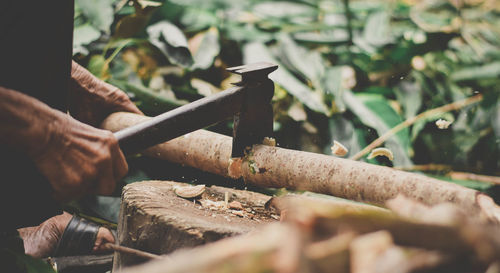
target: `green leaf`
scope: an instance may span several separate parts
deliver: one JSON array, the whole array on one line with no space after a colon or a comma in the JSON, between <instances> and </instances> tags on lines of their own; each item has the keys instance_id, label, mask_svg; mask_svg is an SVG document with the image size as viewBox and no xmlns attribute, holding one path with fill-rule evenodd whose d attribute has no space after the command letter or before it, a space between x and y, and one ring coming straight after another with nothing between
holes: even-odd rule
<instances>
[{"instance_id":1,"label":"green leaf","mask_svg":"<svg viewBox=\"0 0 500 273\"><path fill-rule=\"evenodd\" d=\"M257 16L267 18L290 18L302 16L313 16L316 14L316 10L312 7L308 5L293 2L281 1L270 1L264 2L258 4L253 7L253 11Z\"/></svg>"},{"instance_id":2,"label":"green leaf","mask_svg":"<svg viewBox=\"0 0 500 273\"><path fill-rule=\"evenodd\" d=\"M500 99L498 100L493 113L491 121L491 125L495 134L496 138L496 142L499 149L500 149Z\"/></svg>"},{"instance_id":3,"label":"green leaf","mask_svg":"<svg viewBox=\"0 0 500 273\"><path fill-rule=\"evenodd\" d=\"M101 221L105 221L107 225L114 224L118 223L118 219L120 208L120 197L108 196L101 196L91 195L79 201L85 208L87 210L97 217L93 217L93 220L97 218ZM142 181L147 180L147 178L143 180L134 180L137 181ZM139 177L140 179L144 177ZM126 175L129 177L129 174Z\"/></svg>"},{"instance_id":4,"label":"green leaf","mask_svg":"<svg viewBox=\"0 0 500 273\"><path fill-rule=\"evenodd\" d=\"M197 8L187 8L183 14L180 20L181 24L186 27L186 31L191 31L189 32L197 31L218 25L218 19L214 13L214 12L201 9Z\"/></svg>"},{"instance_id":5,"label":"green leaf","mask_svg":"<svg viewBox=\"0 0 500 273\"><path fill-rule=\"evenodd\" d=\"M485 191L492 188L494 185L491 184L478 181L470 180L465 180L453 179L449 177L446 176L432 175L427 174L427 176L441 180L449 182L473 189L480 191Z\"/></svg>"},{"instance_id":6,"label":"green leaf","mask_svg":"<svg viewBox=\"0 0 500 273\"><path fill-rule=\"evenodd\" d=\"M20 268L18 269L25 268L20 272L33 273L56 273L56 272L51 265L41 259L30 256L23 253L20 253L13 251L7 249L6 251L0 253L7 256L1 258L11 259L15 260L15 262Z\"/></svg>"},{"instance_id":7,"label":"green leaf","mask_svg":"<svg viewBox=\"0 0 500 273\"><path fill-rule=\"evenodd\" d=\"M349 110L355 114L360 119L363 124L376 130L379 136L382 135L398 124L402 121L398 114L393 110L382 96L372 95L354 95L350 90L345 90L343 98ZM410 144L408 129L404 129L387 140L385 146L393 152L394 156L394 160L393 162L395 166L409 166L413 165L408 155Z\"/></svg>"},{"instance_id":8,"label":"green leaf","mask_svg":"<svg viewBox=\"0 0 500 273\"><path fill-rule=\"evenodd\" d=\"M364 28L363 35L364 40L369 44L376 47L380 47L390 43L394 42L390 28L389 21L390 17L388 12L384 11L378 11L371 14L368 18Z\"/></svg>"},{"instance_id":9,"label":"green leaf","mask_svg":"<svg viewBox=\"0 0 500 273\"><path fill-rule=\"evenodd\" d=\"M123 90L123 91L132 93L134 96L134 100L138 100L138 107L144 112L150 115L155 115L160 114L178 107L185 104L178 100L172 100L160 95L152 90L144 86L136 84L129 83L125 81L110 79L109 83Z\"/></svg>"},{"instance_id":10,"label":"green leaf","mask_svg":"<svg viewBox=\"0 0 500 273\"><path fill-rule=\"evenodd\" d=\"M75 27L74 29L73 42L73 54L80 53L84 54L84 55L88 54L88 50L83 47L98 39L101 35L100 31L95 28L91 24L87 23L87 24L80 25Z\"/></svg>"},{"instance_id":11,"label":"green leaf","mask_svg":"<svg viewBox=\"0 0 500 273\"><path fill-rule=\"evenodd\" d=\"M414 23L418 25L422 29L428 32L443 32L448 33L457 31L460 25L456 19L459 15L458 11L447 1L437 0L439 1L423 1L413 6L410 11L410 17Z\"/></svg>"},{"instance_id":12,"label":"green leaf","mask_svg":"<svg viewBox=\"0 0 500 273\"><path fill-rule=\"evenodd\" d=\"M185 67L189 67L194 63L193 58L189 50L186 38L182 31L178 27L171 23L166 21L162 21L148 27L147 30L151 43L156 46L159 50L163 52L170 62Z\"/></svg>"},{"instance_id":13,"label":"green leaf","mask_svg":"<svg viewBox=\"0 0 500 273\"><path fill-rule=\"evenodd\" d=\"M262 31L256 28L254 24L248 24L228 23L225 27L224 32L224 36L232 40L240 42L242 41L257 42L267 42L273 39L273 35L265 31Z\"/></svg>"},{"instance_id":14,"label":"green leaf","mask_svg":"<svg viewBox=\"0 0 500 273\"><path fill-rule=\"evenodd\" d=\"M325 72L325 69L321 55L318 51L309 50L296 44L287 34L281 33L278 37L281 56L281 58L285 64L294 71L297 72L305 78L311 81L316 88L320 88L320 82Z\"/></svg>"},{"instance_id":15,"label":"green leaf","mask_svg":"<svg viewBox=\"0 0 500 273\"><path fill-rule=\"evenodd\" d=\"M322 31L298 32L293 34L293 38L301 42L313 43L320 44L338 44L347 42L349 40L349 36L347 31L343 29L335 29L327 31Z\"/></svg>"},{"instance_id":16,"label":"green leaf","mask_svg":"<svg viewBox=\"0 0 500 273\"><path fill-rule=\"evenodd\" d=\"M337 112L345 112L346 108L343 98L343 91L342 84L342 68L338 66L332 67L327 68L324 79L323 80L323 84L325 88L325 92L332 95L334 100L335 107Z\"/></svg>"},{"instance_id":17,"label":"green leaf","mask_svg":"<svg viewBox=\"0 0 500 273\"><path fill-rule=\"evenodd\" d=\"M135 13L126 16L122 18L117 22L113 38L129 38L142 31L147 24L150 19L153 12L157 10L161 5L161 3L153 2L146 2L143 6L137 1L133 1L135 8Z\"/></svg>"},{"instance_id":18,"label":"green leaf","mask_svg":"<svg viewBox=\"0 0 500 273\"><path fill-rule=\"evenodd\" d=\"M219 31L215 28L211 28L205 32L199 33L193 37L191 41L197 39L201 40L194 50L192 47L194 63L191 69L207 69L212 66L214 61L215 57L219 55L220 51L219 36Z\"/></svg>"},{"instance_id":19,"label":"green leaf","mask_svg":"<svg viewBox=\"0 0 500 273\"><path fill-rule=\"evenodd\" d=\"M493 78L500 78L500 61L491 63L480 66L470 67L463 68L453 72L450 76L452 80L456 81L475 80Z\"/></svg>"},{"instance_id":20,"label":"green leaf","mask_svg":"<svg viewBox=\"0 0 500 273\"><path fill-rule=\"evenodd\" d=\"M89 21L94 27L106 33L110 33L110 27L113 22L114 18L113 5L114 0L76 0L76 4L81 12Z\"/></svg>"},{"instance_id":21,"label":"green leaf","mask_svg":"<svg viewBox=\"0 0 500 273\"><path fill-rule=\"evenodd\" d=\"M413 117L417 114L422 104L422 93L421 89L419 85L413 82L406 81L402 81L394 90L399 103L403 106L405 119Z\"/></svg>"},{"instance_id":22,"label":"green leaf","mask_svg":"<svg viewBox=\"0 0 500 273\"><path fill-rule=\"evenodd\" d=\"M243 47L244 61L246 63L251 63L265 61L279 65L279 68L274 72L270 74L270 78L277 84L279 85L305 105L311 110L322 113L326 115L330 115L328 108L323 102L320 94L312 90L291 74L285 67L272 57L269 51L264 44L256 42L247 44Z\"/></svg>"},{"instance_id":23,"label":"green leaf","mask_svg":"<svg viewBox=\"0 0 500 273\"><path fill-rule=\"evenodd\" d=\"M93 55L89 61L87 68L92 74L100 78L101 78L104 68L106 62L105 58L101 55Z\"/></svg>"}]
</instances>

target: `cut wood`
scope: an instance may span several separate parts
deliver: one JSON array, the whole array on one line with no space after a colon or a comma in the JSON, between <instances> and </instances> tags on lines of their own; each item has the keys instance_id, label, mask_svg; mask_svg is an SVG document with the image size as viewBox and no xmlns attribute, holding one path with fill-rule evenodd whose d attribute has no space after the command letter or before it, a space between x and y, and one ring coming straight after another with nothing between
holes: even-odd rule
<instances>
[{"instance_id":1,"label":"cut wood","mask_svg":"<svg viewBox=\"0 0 500 273\"><path fill-rule=\"evenodd\" d=\"M268 272L291 273L298 272L305 273L312 272L307 270L300 252L303 236L296 227L289 225L272 224L262 228L258 233L254 233L221 240L217 242L192 249L185 249L177 251L170 255L164 260L157 260L123 269L122 273L140 273L144 272L153 273L190 273L194 272L203 273L209 273L230 272L234 273L255 272Z\"/></svg>"},{"instance_id":2,"label":"cut wood","mask_svg":"<svg viewBox=\"0 0 500 273\"><path fill-rule=\"evenodd\" d=\"M486 267L496 263L500 256L500 240L497 239L498 227L491 229L482 223L470 222L463 224L433 224L402 218L387 210L378 210L368 206L348 205L337 202L321 201L316 198L298 198L292 197L286 199L287 204L283 208L289 211L290 216L284 222L259 227L255 232L222 240L192 249L179 250L168 256L169 260L156 260L140 266L126 268L122 273L177 273L197 272L201 273L224 272L276 272L280 273L367 272L483 272Z\"/></svg>"},{"instance_id":3,"label":"cut wood","mask_svg":"<svg viewBox=\"0 0 500 273\"><path fill-rule=\"evenodd\" d=\"M428 205L433 205L445 202L451 202L457 204L469 213L482 215L491 221L500 223L500 209L490 197L480 192L447 182L412 173L397 170L390 168L326 155L287 149L263 145L254 145L247 157L242 160L230 160L231 150L231 137L203 130L198 130L175 139L155 146L144 151L146 155L176 163L186 165L223 176L237 178L242 177L246 183L266 188L282 188L311 191L384 206L386 201L401 194ZM149 117L128 113L114 113L107 118L101 126L105 129L116 131L141 122ZM231 166L239 162L242 166Z\"/></svg>"},{"instance_id":4,"label":"cut wood","mask_svg":"<svg viewBox=\"0 0 500 273\"><path fill-rule=\"evenodd\" d=\"M118 244L124 246L160 255L169 253L180 248L192 247L221 239L227 237L247 233L264 223L275 222L278 215L271 210L264 207L266 202L271 198L267 195L215 186L207 187L199 199L183 198L174 193L176 188L189 186L187 184L168 181L145 181L130 184L124 187L122 194L122 199L118 227ZM115 256L113 268L118 269L122 267L143 262L147 260L136 255L117 252ZM227 194L229 202L238 201L243 210L238 210L226 207L224 199Z\"/></svg>"},{"instance_id":5,"label":"cut wood","mask_svg":"<svg viewBox=\"0 0 500 273\"><path fill-rule=\"evenodd\" d=\"M53 265L59 273L80 273L103 272L107 272L112 268L112 264L113 254L107 254L103 255L91 255L73 256L53 257L49 258L49 263Z\"/></svg>"}]
</instances>

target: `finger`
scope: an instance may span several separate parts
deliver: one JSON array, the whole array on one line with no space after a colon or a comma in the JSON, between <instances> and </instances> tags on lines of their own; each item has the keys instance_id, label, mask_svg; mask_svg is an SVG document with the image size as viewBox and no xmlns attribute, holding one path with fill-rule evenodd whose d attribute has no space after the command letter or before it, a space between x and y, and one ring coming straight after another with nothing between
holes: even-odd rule
<instances>
[{"instance_id":1,"label":"finger","mask_svg":"<svg viewBox=\"0 0 500 273\"><path fill-rule=\"evenodd\" d=\"M127 94L119 88L108 85L114 89L111 90L113 91L108 94L108 100L110 104L114 104L113 110L116 111L122 111L135 113L143 115L142 111L140 111L138 107L132 102Z\"/></svg>"},{"instance_id":2,"label":"finger","mask_svg":"<svg viewBox=\"0 0 500 273\"><path fill-rule=\"evenodd\" d=\"M113 174L113 166L112 159L103 162L97 177L97 185L93 188L97 191L94 193L101 195L108 195L112 194L115 188L116 182L116 181Z\"/></svg>"},{"instance_id":3,"label":"finger","mask_svg":"<svg viewBox=\"0 0 500 273\"><path fill-rule=\"evenodd\" d=\"M113 170L115 180L118 181L124 177L127 174L128 170L128 165L125 156L117 144L115 149L112 150Z\"/></svg>"}]
</instances>

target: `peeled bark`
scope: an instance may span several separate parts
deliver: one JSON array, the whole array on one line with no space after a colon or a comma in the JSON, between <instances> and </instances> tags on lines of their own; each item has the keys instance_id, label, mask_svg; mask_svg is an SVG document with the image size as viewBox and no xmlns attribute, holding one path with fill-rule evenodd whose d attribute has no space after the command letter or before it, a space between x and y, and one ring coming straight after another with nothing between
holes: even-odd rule
<instances>
[{"instance_id":1,"label":"peeled bark","mask_svg":"<svg viewBox=\"0 0 500 273\"><path fill-rule=\"evenodd\" d=\"M500 210L490 197L480 192L457 185L417 174L401 171L386 167L326 155L287 149L263 145L254 145L249 155L241 161L234 161L230 158L232 141L230 137L203 130L198 130L175 139L155 146L144 151L146 155L180 164L189 166L226 177L238 178L242 177L246 183L262 187L283 188L310 191L383 206L385 202L401 194L429 205L433 205L445 202L455 203L470 213L482 215L491 221L498 223L500 218ZM141 122L149 118L147 117L129 113L114 113L103 122L102 127L112 131L116 131ZM233 166L239 162L242 166Z\"/></svg>"}]
</instances>

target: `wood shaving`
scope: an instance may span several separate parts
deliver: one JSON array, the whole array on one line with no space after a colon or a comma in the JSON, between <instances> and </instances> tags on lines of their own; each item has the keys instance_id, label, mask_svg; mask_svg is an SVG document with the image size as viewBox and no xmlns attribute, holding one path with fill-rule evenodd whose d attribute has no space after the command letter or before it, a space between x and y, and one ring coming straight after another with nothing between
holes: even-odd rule
<instances>
[{"instance_id":1,"label":"wood shaving","mask_svg":"<svg viewBox=\"0 0 500 273\"><path fill-rule=\"evenodd\" d=\"M331 148L332 154L339 156L344 156L348 153L348 149L343 145L335 140L334 141L333 146Z\"/></svg>"},{"instance_id":2,"label":"wood shaving","mask_svg":"<svg viewBox=\"0 0 500 273\"><path fill-rule=\"evenodd\" d=\"M392 151L386 148L374 148L367 157L367 159L371 159L376 157L379 156L384 156L388 158L389 160L393 161L394 157Z\"/></svg>"},{"instance_id":3,"label":"wood shaving","mask_svg":"<svg viewBox=\"0 0 500 273\"><path fill-rule=\"evenodd\" d=\"M203 208L204 208L212 210L225 210L226 208L225 202L221 201L214 201L206 199L201 199L203 200L199 200L199 201Z\"/></svg>"},{"instance_id":4,"label":"wood shaving","mask_svg":"<svg viewBox=\"0 0 500 273\"><path fill-rule=\"evenodd\" d=\"M229 158L228 173L228 174L231 178L236 179L240 178L242 176L242 172L241 167L243 162L243 158L231 158L230 160Z\"/></svg>"},{"instance_id":5,"label":"wood shaving","mask_svg":"<svg viewBox=\"0 0 500 273\"><path fill-rule=\"evenodd\" d=\"M233 201L229 203L228 206L231 209L239 210L243 210L244 209L241 203L237 201Z\"/></svg>"},{"instance_id":6,"label":"wood shaving","mask_svg":"<svg viewBox=\"0 0 500 273\"><path fill-rule=\"evenodd\" d=\"M440 129L446 129L450 126L452 122L451 121L443 120L445 119L440 119L435 122L436 126Z\"/></svg>"},{"instance_id":7,"label":"wood shaving","mask_svg":"<svg viewBox=\"0 0 500 273\"><path fill-rule=\"evenodd\" d=\"M264 145L271 146L275 147L276 145L276 140L274 138L270 137L264 137L262 144Z\"/></svg>"},{"instance_id":8,"label":"wood shaving","mask_svg":"<svg viewBox=\"0 0 500 273\"><path fill-rule=\"evenodd\" d=\"M245 217L245 215L242 211L236 210L231 210L230 212L235 215L242 217Z\"/></svg>"},{"instance_id":9,"label":"wood shaving","mask_svg":"<svg viewBox=\"0 0 500 273\"><path fill-rule=\"evenodd\" d=\"M226 192L224 192L224 202L227 208L228 206L229 198L229 194L226 190Z\"/></svg>"},{"instance_id":10,"label":"wood shaving","mask_svg":"<svg viewBox=\"0 0 500 273\"><path fill-rule=\"evenodd\" d=\"M205 185L197 185L195 186L182 186L174 187L174 192L177 196L188 199L193 198L195 198L201 196L205 191Z\"/></svg>"}]
</instances>

